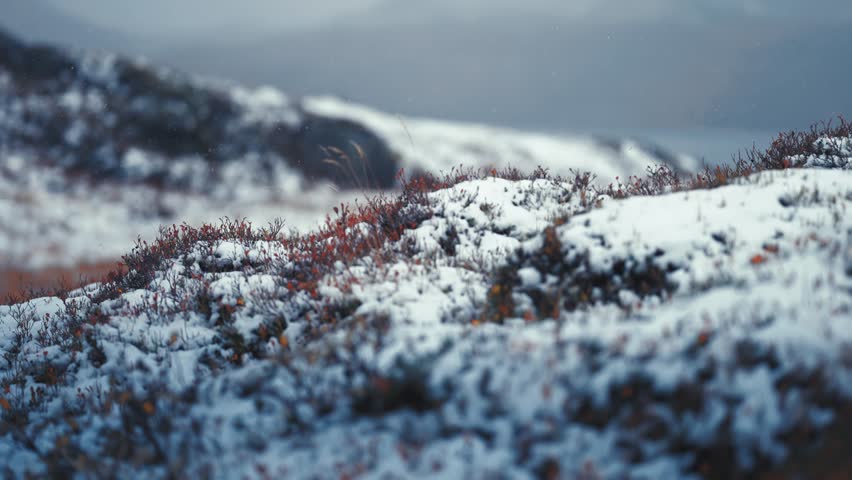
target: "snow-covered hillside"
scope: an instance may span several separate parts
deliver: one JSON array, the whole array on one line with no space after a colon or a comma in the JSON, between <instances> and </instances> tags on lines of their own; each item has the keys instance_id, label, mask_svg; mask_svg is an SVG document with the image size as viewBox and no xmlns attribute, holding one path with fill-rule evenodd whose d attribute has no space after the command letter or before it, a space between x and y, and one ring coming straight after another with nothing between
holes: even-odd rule
<instances>
[{"instance_id":1,"label":"snow-covered hillside","mask_svg":"<svg viewBox=\"0 0 852 480\"><path fill-rule=\"evenodd\" d=\"M852 123L781 135L766 152L750 151L739 162L681 177L699 167L689 158L663 154L633 143L605 144L590 139L561 139L486 127L398 117L325 97L294 99L270 88L250 90L108 55L27 46L0 34L0 268L34 268L122 256L123 266L98 283L0 307L0 473L11 478L465 478L619 479L844 478L852 468L847 452L852 426Z\"/></svg>"},{"instance_id":2,"label":"snow-covered hillside","mask_svg":"<svg viewBox=\"0 0 852 480\"><path fill-rule=\"evenodd\" d=\"M435 173L459 166L491 168L511 165L530 170L541 164L556 174L568 174L573 169L592 172L604 178L641 172L648 164L659 163L690 171L696 167L690 159L631 143L606 143L584 138L557 138L470 125L397 117L329 98L296 99L269 87L253 89L188 75L142 61L97 52L71 52L46 46L28 45L0 32L0 268L38 269L51 266L115 260L139 235L152 240L160 224L210 222L222 217L246 216L261 224L276 217L286 217L291 228L312 228L332 206L378 189L394 188L398 170Z\"/></svg>"},{"instance_id":3,"label":"snow-covered hillside","mask_svg":"<svg viewBox=\"0 0 852 480\"><path fill-rule=\"evenodd\" d=\"M409 171L444 172L458 166L498 168L513 167L531 169L540 166L557 175L569 175L573 172L591 172L602 178L626 177L644 171L649 165L662 164L682 172L696 172L702 167L699 160L690 156L673 153L629 140L612 143L592 138L555 136L520 132L488 126L393 116L331 97L310 97L302 100L305 109L316 114L353 120L365 125L387 141L392 150L399 153L401 166ZM722 162L729 159L715 159Z\"/></svg>"},{"instance_id":4,"label":"snow-covered hillside","mask_svg":"<svg viewBox=\"0 0 852 480\"><path fill-rule=\"evenodd\" d=\"M633 196L618 187L602 192L584 175L555 180L541 172L522 177L510 171L482 177L462 174L444 180L410 180L400 195L337 208L324 226L308 233L283 235L274 227L253 230L238 221L200 228L174 227L153 244L141 244L125 258L130 272L67 294L0 308L0 342L4 363L0 375L0 453L11 476L85 474L128 477L301 478L768 478L773 471L819 479L850 471L846 450L852 418L852 173L846 156L812 156L795 162L848 167L769 170L737 178L714 178L718 188Z\"/></svg>"}]
</instances>

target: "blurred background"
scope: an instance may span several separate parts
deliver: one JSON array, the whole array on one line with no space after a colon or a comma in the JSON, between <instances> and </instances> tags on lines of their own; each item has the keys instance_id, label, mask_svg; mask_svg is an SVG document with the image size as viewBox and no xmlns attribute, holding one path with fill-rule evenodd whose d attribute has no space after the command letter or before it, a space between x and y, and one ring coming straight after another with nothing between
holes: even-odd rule
<instances>
[{"instance_id":1,"label":"blurred background","mask_svg":"<svg viewBox=\"0 0 852 480\"><path fill-rule=\"evenodd\" d=\"M785 129L799 128L850 110L852 95L847 83L852 76L852 2L841 0L641 0L530 0L525 2L485 0L411 2L400 0L250 0L236 3L226 0L154 0L128 3L109 0L4 0L2 26L28 39L136 54L189 71L232 79L247 85L270 84L294 95L332 94L394 113L504 125L526 129L645 136L700 155L716 141L730 146L706 151L716 156Z\"/></svg>"},{"instance_id":2,"label":"blurred background","mask_svg":"<svg viewBox=\"0 0 852 480\"><path fill-rule=\"evenodd\" d=\"M410 2L399 0L201 0L126 2L107 0L2 0L0 23L0 115L0 296L30 284L46 287L61 274L72 279L109 270L137 237L153 238L159 224L211 222L222 216L246 215L260 224L280 215L295 229L311 228L336 204L377 189L392 188L396 170L441 171L456 165L546 167L557 173L588 169L608 182L616 175L641 174L648 163L666 163L684 172L728 160L740 149L765 147L777 132L801 128L852 111L852 3L847 0L571 0L485 0ZM369 179L327 170L325 145L337 146L352 158L360 154L350 146L353 140L368 147Z\"/></svg>"}]
</instances>

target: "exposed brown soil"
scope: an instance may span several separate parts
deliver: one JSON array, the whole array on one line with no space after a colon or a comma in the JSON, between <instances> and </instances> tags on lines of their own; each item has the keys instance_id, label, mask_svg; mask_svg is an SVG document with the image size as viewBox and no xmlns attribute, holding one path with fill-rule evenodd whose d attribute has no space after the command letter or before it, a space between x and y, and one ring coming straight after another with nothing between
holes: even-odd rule
<instances>
[{"instance_id":1,"label":"exposed brown soil","mask_svg":"<svg viewBox=\"0 0 852 480\"><path fill-rule=\"evenodd\" d=\"M32 271L0 266L0 304L9 304L16 300L31 297L34 292L49 292L76 288L85 284L101 280L109 272L117 269L117 262L113 261L102 261L104 262L81 264L71 267L53 267Z\"/></svg>"}]
</instances>

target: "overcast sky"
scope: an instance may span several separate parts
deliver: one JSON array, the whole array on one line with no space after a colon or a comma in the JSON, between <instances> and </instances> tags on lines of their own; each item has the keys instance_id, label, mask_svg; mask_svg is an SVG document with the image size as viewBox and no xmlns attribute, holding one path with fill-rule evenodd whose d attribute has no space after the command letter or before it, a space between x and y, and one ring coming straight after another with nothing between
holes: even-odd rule
<instances>
[{"instance_id":1,"label":"overcast sky","mask_svg":"<svg viewBox=\"0 0 852 480\"><path fill-rule=\"evenodd\" d=\"M674 19L691 22L714 21L726 18L788 18L797 22L826 20L839 21L852 19L852 3L845 0L547 0L432 0L425 2L406 0L256 0L236 2L232 0L151 0L143 2L123 2L112 0L46 0L55 7L67 13L103 26L141 33L166 33L203 31L223 27L229 27L250 31L258 29L301 29L342 22L353 16L361 16L360 22L368 19L381 20L406 18L425 21L437 19L494 17L521 14L538 15L565 20L629 23Z\"/></svg>"},{"instance_id":2,"label":"overcast sky","mask_svg":"<svg viewBox=\"0 0 852 480\"><path fill-rule=\"evenodd\" d=\"M852 115L852 61L852 0L437 0L418 2L407 0L149 0L141 2L99 0L3 0L8 3L0 24L32 39L124 51L197 73L229 78L250 85L271 84L297 95L330 93L397 113L496 123L525 128L554 129L726 128L775 130L801 127L837 114Z\"/></svg>"}]
</instances>

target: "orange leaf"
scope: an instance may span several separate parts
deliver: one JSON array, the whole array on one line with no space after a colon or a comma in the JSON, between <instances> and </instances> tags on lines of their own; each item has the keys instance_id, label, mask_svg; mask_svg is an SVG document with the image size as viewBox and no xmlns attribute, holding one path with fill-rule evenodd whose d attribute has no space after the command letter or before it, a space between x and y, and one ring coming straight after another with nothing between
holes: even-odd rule
<instances>
[{"instance_id":1,"label":"orange leaf","mask_svg":"<svg viewBox=\"0 0 852 480\"><path fill-rule=\"evenodd\" d=\"M155 407L153 403L149 401L147 401L143 403L143 408L144 412L148 415L152 415L155 411Z\"/></svg>"},{"instance_id":2,"label":"orange leaf","mask_svg":"<svg viewBox=\"0 0 852 480\"><path fill-rule=\"evenodd\" d=\"M751 256L750 263L753 265L758 265L763 263L766 261L766 257L760 254L757 254L752 257Z\"/></svg>"},{"instance_id":3,"label":"orange leaf","mask_svg":"<svg viewBox=\"0 0 852 480\"><path fill-rule=\"evenodd\" d=\"M11 409L11 406L9 402L4 398L0 397L0 408L1 406L4 410L8 410Z\"/></svg>"}]
</instances>

